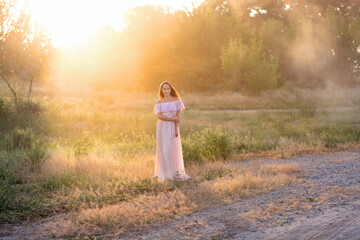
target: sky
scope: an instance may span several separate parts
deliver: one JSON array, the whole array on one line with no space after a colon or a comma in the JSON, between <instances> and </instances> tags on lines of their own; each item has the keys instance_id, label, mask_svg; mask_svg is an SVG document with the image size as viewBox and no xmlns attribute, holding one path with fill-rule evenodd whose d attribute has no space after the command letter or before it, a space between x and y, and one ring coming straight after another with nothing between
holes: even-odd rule
<instances>
[{"instance_id":1,"label":"sky","mask_svg":"<svg viewBox=\"0 0 360 240\"><path fill-rule=\"evenodd\" d=\"M196 7L204 0L185 0L181 1L171 0L133 0L129 1L119 0L25 0L29 5L35 21L39 22L47 28L52 37L52 42L55 47L69 47L78 45L88 38L104 25L109 25L118 30L125 26L123 15L126 11L136 6L153 5L158 5L170 8L170 11L172 11L186 7L191 8L193 3Z\"/></svg>"}]
</instances>

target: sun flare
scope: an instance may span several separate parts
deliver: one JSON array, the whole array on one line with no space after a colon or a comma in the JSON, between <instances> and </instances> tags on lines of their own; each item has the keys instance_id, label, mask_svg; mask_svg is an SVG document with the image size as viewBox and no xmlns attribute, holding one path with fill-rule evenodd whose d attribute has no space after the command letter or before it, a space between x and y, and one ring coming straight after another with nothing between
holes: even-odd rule
<instances>
[{"instance_id":1,"label":"sun flare","mask_svg":"<svg viewBox=\"0 0 360 240\"><path fill-rule=\"evenodd\" d=\"M202 2L201 0L168 1L160 0L143 0L129 1L107 0L50 0L27 0L31 11L35 20L45 26L51 34L53 45L57 47L74 47L82 44L87 39L105 25L109 25L115 29L120 30L125 26L124 18L123 16L126 11L137 6L150 5L158 5L170 8L171 11L185 7L191 7L193 3L196 6Z\"/></svg>"}]
</instances>

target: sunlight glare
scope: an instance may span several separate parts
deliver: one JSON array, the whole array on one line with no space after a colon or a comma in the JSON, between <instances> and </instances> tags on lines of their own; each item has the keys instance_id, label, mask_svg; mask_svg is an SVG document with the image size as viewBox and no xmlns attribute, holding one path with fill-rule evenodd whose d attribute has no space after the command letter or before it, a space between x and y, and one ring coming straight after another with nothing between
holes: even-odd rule
<instances>
[{"instance_id":1,"label":"sunlight glare","mask_svg":"<svg viewBox=\"0 0 360 240\"><path fill-rule=\"evenodd\" d=\"M107 0L51 0L28 0L30 8L33 14L35 20L44 25L49 31L51 35L54 47L75 47L81 44L92 35L96 33L102 26L109 25L117 30L121 30L124 26L123 14L128 10L136 6L153 5L158 5L170 8L170 11L186 7L191 8L193 3L196 7L203 1L201 0L168 1L160 0L139 0L129 1Z\"/></svg>"}]
</instances>

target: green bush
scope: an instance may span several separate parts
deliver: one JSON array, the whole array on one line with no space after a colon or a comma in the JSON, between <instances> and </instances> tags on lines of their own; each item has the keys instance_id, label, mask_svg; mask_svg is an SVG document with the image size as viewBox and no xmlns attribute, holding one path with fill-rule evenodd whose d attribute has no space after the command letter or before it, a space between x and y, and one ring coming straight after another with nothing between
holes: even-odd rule
<instances>
[{"instance_id":1,"label":"green bush","mask_svg":"<svg viewBox=\"0 0 360 240\"><path fill-rule=\"evenodd\" d=\"M10 178L15 180L13 181L18 181L17 179L21 178L22 176L17 177L18 173L39 170L41 165L45 159L47 155L47 148L45 143L41 136L42 135L36 136L31 128L23 129L15 126L15 129L8 133L4 134L0 147L4 150L0 158L0 167L2 171L1 178L4 179Z\"/></svg>"},{"instance_id":2,"label":"green bush","mask_svg":"<svg viewBox=\"0 0 360 240\"><path fill-rule=\"evenodd\" d=\"M6 181L10 184L20 184L26 182L25 175L29 172L31 167L25 152L21 150L17 150L19 151L4 152L0 153L0 179Z\"/></svg>"},{"instance_id":3,"label":"green bush","mask_svg":"<svg viewBox=\"0 0 360 240\"><path fill-rule=\"evenodd\" d=\"M46 146L42 144L39 144L36 146L25 150L27 156L31 164L31 171L38 170L39 170L39 168L44 161L47 156L47 150Z\"/></svg>"},{"instance_id":4,"label":"green bush","mask_svg":"<svg viewBox=\"0 0 360 240\"><path fill-rule=\"evenodd\" d=\"M37 103L29 101L22 101L18 103L17 108L17 112L21 114L38 114L42 112L43 110L43 109L39 103Z\"/></svg>"},{"instance_id":5,"label":"green bush","mask_svg":"<svg viewBox=\"0 0 360 240\"><path fill-rule=\"evenodd\" d=\"M2 119L7 118L10 113L9 107L6 104L3 100L3 99L0 98L0 119Z\"/></svg>"},{"instance_id":6,"label":"green bush","mask_svg":"<svg viewBox=\"0 0 360 240\"><path fill-rule=\"evenodd\" d=\"M32 128L29 128L23 129L16 126L14 130L12 132L4 134L5 149L8 150L12 150L22 148L30 148L35 145L36 139L33 131Z\"/></svg>"},{"instance_id":7,"label":"green bush","mask_svg":"<svg viewBox=\"0 0 360 240\"><path fill-rule=\"evenodd\" d=\"M19 183L26 182L27 176L28 173L40 171L41 165L47 157L47 152L45 146L37 146L37 147L26 149L21 149L10 151L3 151L0 155L0 179L8 181L12 183Z\"/></svg>"},{"instance_id":8,"label":"green bush","mask_svg":"<svg viewBox=\"0 0 360 240\"><path fill-rule=\"evenodd\" d=\"M185 163L209 160L223 159L225 160L230 156L234 149L234 145L233 138L230 134L221 129L217 128L212 128L208 127L194 133L187 138L183 140L182 146L183 152L183 157Z\"/></svg>"}]
</instances>

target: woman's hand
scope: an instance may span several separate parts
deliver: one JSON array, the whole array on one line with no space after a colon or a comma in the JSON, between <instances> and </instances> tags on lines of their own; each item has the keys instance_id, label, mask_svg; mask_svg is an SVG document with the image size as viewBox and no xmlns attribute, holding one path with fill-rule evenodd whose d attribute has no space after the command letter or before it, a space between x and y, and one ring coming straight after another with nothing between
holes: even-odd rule
<instances>
[{"instance_id":1,"label":"woman's hand","mask_svg":"<svg viewBox=\"0 0 360 240\"><path fill-rule=\"evenodd\" d=\"M180 116L169 117L167 116L162 115L162 113L158 113L158 119L165 121L172 121L176 123L178 123L180 120Z\"/></svg>"},{"instance_id":2,"label":"woman's hand","mask_svg":"<svg viewBox=\"0 0 360 240\"><path fill-rule=\"evenodd\" d=\"M180 120L180 116L177 116L173 117L174 122L179 122Z\"/></svg>"},{"instance_id":3,"label":"woman's hand","mask_svg":"<svg viewBox=\"0 0 360 240\"><path fill-rule=\"evenodd\" d=\"M175 137L179 136L178 135L178 129L180 118L180 110L178 110L175 117L174 118L178 121L175 121Z\"/></svg>"}]
</instances>

